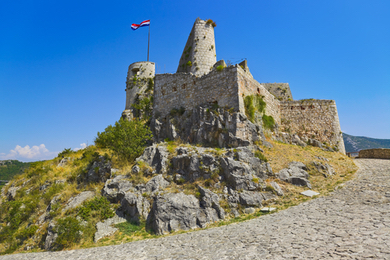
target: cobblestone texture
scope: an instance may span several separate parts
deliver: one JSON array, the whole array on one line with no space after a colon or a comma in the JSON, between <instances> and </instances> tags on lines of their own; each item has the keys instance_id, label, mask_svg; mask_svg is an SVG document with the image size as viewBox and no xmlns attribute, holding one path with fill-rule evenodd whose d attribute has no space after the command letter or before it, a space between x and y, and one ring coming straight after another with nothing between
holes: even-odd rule
<instances>
[{"instance_id":1,"label":"cobblestone texture","mask_svg":"<svg viewBox=\"0 0 390 260\"><path fill-rule=\"evenodd\" d=\"M368 259L390 259L390 160L368 159L360 159L356 161L360 168L354 180L345 184L343 188L335 191L331 196L318 198L280 212L241 223L195 232L113 246L71 251L10 255L0 257L0 259L144 259Z\"/></svg>"}]
</instances>

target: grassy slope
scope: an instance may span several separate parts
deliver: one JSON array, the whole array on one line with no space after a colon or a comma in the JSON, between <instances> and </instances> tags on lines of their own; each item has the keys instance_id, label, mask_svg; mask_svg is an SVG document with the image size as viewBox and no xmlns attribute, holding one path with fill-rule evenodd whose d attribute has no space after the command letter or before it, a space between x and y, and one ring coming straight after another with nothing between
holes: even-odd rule
<instances>
[{"instance_id":1,"label":"grassy slope","mask_svg":"<svg viewBox=\"0 0 390 260\"><path fill-rule=\"evenodd\" d=\"M51 213L54 220L63 219L68 216L75 218L80 215L80 208L65 212L61 211L68 199L85 190L94 191L99 199L103 183L90 184L86 185L77 183L77 176L81 174L92 159L92 154L96 152L103 154L108 151L99 150L92 146L86 149L67 155L72 158L70 163L63 167L56 167L60 160L59 158L48 161L33 164L24 174L16 176L12 182L17 187L29 180L17 193L17 199L13 202L3 202L0 206L0 225L4 227L10 222L17 224L13 230L8 230L7 239L0 242L0 253L23 252L26 245L34 246L33 251L42 251L39 247L43 245L47 231L48 222L40 226L35 224L40 215L45 211L48 204L55 195L61 195L59 202L55 206L55 210ZM268 158L274 173L285 167L292 161L300 161L308 165L313 161L320 161L314 156L321 156L329 159L337 173L334 177L327 178L310 167L310 180L314 190L320 192L321 196L326 195L341 183L351 178L357 168L351 159L339 153L326 152L314 147L301 147L269 141L275 146L271 149L263 147L265 156ZM96 223L104 218L98 212L93 211L86 219L86 225L82 228L83 234L78 243L70 243L64 248L72 249L115 244L143 239L157 237L153 234L145 231L144 223L138 226L130 223L125 223L118 226L120 230L110 237L105 238L94 244L93 239ZM298 194L306 188L294 186L270 177L266 182L275 181L284 189L286 195L268 203L280 210L310 199ZM200 180L195 183L171 184L167 191L198 195L196 185L208 186L214 192L218 193L222 192L222 187L218 189L211 188L216 180ZM209 227L218 226L241 221L263 215L258 211L252 215L243 215L237 218L231 218L209 225ZM118 161L113 158L114 167L119 168L118 174L125 174L129 173L132 165ZM131 181L136 184L146 182L153 176L147 177L141 174L130 176ZM38 188L47 181L55 182L57 180L64 180L63 184L53 184L43 192ZM211 154L220 155L224 153L224 149L208 149ZM173 153L179 144L170 142L167 149ZM13 209L13 215L21 216L18 223L10 215ZM221 205L229 213L229 209L226 202L221 201ZM110 205L111 209L115 209L119 205ZM29 234L26 230L31 230Z\"/></svg>"}]
</instances>

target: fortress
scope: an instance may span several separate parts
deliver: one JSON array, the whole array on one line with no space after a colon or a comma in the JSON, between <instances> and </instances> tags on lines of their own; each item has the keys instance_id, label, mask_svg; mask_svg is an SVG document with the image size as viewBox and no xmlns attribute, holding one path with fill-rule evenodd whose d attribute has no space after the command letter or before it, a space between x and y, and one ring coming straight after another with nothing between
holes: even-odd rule
<instances>
[{"instance_id":1,"label":"fortress","mask_svg":"<svg viewBox=\"0 0 390 260\"><path fill-rule=\"evenodd\" d=\"M262 97L266 104L264 114L273 118L275 123L273 136L289 136L289 138L297 138L306 143L311 140L316 140L345 154L345 150L335 100L293 100L290 88L288 83L260 83L255 80L250 72L246 60L238 64L227 66L223 60L217 62L214 29L215 24L210 20L205 21L198 18L194 24L179 62L176 74L155 74L155 64L151 62L137 62L130 65L128 70L126 90L126 106L122 116L129 119L139 116L139 108L133 105L141 102L143 106L141 110L150 115L154 124L168 119L172 110L190 111L201 106L207 106L216 105L220 108L238 113L245 114L245 96L256 95ZM249 142L256 141L241 130L240 138ZM234 135L238 133L243 121L235 121Z\"/></svg>"}]
</instances>

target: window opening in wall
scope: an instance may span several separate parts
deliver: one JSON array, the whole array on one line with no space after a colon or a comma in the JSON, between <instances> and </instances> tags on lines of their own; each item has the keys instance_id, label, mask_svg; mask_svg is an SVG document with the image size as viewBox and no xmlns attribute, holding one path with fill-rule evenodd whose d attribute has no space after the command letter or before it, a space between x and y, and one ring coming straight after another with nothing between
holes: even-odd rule
<instances>
[{"instance_id":1,"label":"window opening in wall","mask_svg":"<svg viewBox=\"0 0 390 260\"><path fill-rule=\"evenodd\" d=\"M139 75L139 68L133 68L132 71L134 75Z\"/></svg>"},{"instance_id":2,"label":"window opening in wall","mask_svg":"<svg viewBox=\"0 0 390 260\"><path fill-rule=\"evenodd\" d=\"M257 88L257 91L260 95L260 90L261 89Z\"/></svg>"}]
</instances>

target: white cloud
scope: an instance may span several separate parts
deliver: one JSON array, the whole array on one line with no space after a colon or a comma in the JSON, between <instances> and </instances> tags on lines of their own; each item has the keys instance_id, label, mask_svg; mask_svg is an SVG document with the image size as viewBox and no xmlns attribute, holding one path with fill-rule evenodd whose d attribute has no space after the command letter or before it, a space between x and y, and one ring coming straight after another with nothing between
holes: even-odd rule
<instances>
[{"instance_id":1,"label":"white cloud","mask_svg":"<svg viewBox=\"0 0 390 260\"><path fill-rule=\"evenodd\" d=\"M44 144L42 144L38 146L34 146L30 147L31 146L27 145L24 147L19 146L21 145L16 145L16 147L7 154L3 153L0 153L0 159L3 160L10 159L14 159L24 161L34 161L51 159L57 156L59 152L51 152L46 148Z\"/></svg>"},{"instance_id":2,"label":"white cloud","mask_svg":"<svg viewBox=\"0 0 390 260\"><path fill-rule=\"evenodd\" d=\"M75 148L72 150L77 151L83 149L87 147L87 144L85 143L81 143L79 148Z\"/></svg>"}]
</instances>

